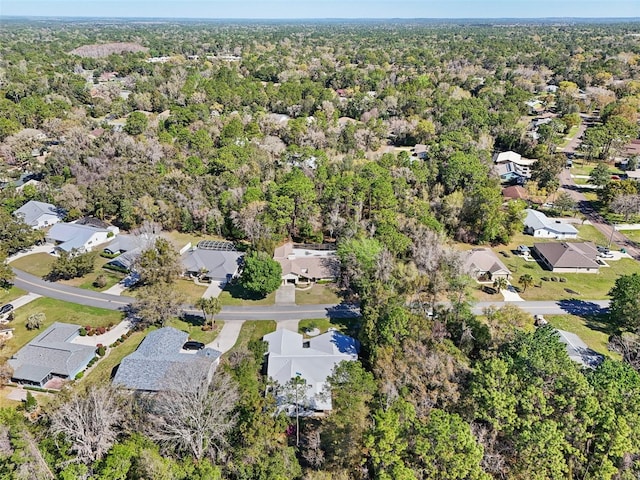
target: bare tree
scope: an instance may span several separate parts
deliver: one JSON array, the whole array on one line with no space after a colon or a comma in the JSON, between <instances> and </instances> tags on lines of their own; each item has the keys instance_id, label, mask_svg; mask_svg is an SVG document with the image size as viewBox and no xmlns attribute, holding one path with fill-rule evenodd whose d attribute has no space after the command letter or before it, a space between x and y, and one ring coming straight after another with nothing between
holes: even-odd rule
<instances>
[{"instance_id":1,"label":"bare tree","mask_svg":"<svg viewBox=\"0 0 640 480\"><path fill-rule=\"evenodd\" d=\"M179 292L170 284L162 282L152 285L148 285L140 288L138 300L132 305L132 309L141 320L137 327L144 328L150 325L156 325L163 326L170 318L178 315L181 305L185 299L183 295Z\"/></svg>"},{"instance_id":2,"label":"bare tree","mask_svg":"<svg viewBox=\"0 0 640 480\"><path fill-rule=\"evenodd\" d=\"M632 216L640 214L640 195L631 194L629 195L622 195L618 196L611 202L610 209L614 212L620 214L624 216L625 221L629 221Z\"/></svg>"},{"instance_id":3,"label":"bare tree","mask_svg":"<svg viewBox=\"0 0 640 480\"><path fill-rule=\"evenodd\" d=\"M55 436L62 434L71 445L70 450L75 453L78 461L87 464L91 463L102 458L115 443L122 423L125 418L126 411L123 398L115 388L109 386L91 387L84 393L75 393L52 413L50 417L51 422L50 431Z\"/></svg>"},{"instance_id":4,"label":"bare tree","mask_svg":"<svg viewBox=\"0 0 640 480\"><path fill-rule=\"evenodd\" d=\"M171 379L171 389L161 393L152 401L148 415L150 436L168 450L174 450L178 453L189 453L199 460L208 456L212 459L222 456L227 443L225 436L234 425L236 420L233 411L239 396L237 387L228 375L216 372L210 385L206 377L194 383L193 378L180 372Z\"/></svg>"}]
</instances>

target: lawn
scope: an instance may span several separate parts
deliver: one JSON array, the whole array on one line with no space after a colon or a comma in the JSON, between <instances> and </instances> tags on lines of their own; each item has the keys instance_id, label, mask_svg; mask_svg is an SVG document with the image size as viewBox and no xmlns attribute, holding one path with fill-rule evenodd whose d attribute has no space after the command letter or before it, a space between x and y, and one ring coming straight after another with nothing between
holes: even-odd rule
<instances>
[{"instance_id":1,"label":"lawn","mask_svg":"<svg viewBox=\"0 0 640 480\"><path fill-rule=\"evenodd\" d=\"M39 298L15 311L15 318L9 325L15 329L13 338L9 340L0 354L0 358L7 359L23 346L56 321L81 325L90 325L96 327L119 323L122 319L122 312L114 311L80 305L47 298ZM40 329L31 331L26 329L26 320L32 313L45 313L46 319Z\"/></svg>"},{"instance_id":2,"label":"lawn","mask_svg":"<svg viewBox=\"0 0 640 480\"><path fill-rule=\"evenodd\" d=\"M580 240L586 241L590 241L598 245L606 245L609 243L609 239L596 228L592 225L582 225L578 227L578 236ZM617 248L617 245L613 244L611 248Z\"/></svg>"},{"instance_id":3,"label":"lawn","mask_svg":"<svg viewBox=\"0 0 640 480\"><path fill-rule=\"evenodd\" d=\"M224 321L216 321L213 330L205 331L202 330L202 317L193 315L195 316L189 316L184 319L174 318L167 323L167 326L173 327L177 329L188 333L190 339L207 344L213 341L217 336L224 324ZM210 324L210 319L208 323Z\"/></svg>"},{"instance_id":4,"label":"lawn","mask_svg":"<svg viewBox=\"0 0 640 480\"><path fill-rule=\"evenodd\" d=\"M250 306L273 305L275 301L275 291L265 297L262 298L245 290L240 284L236 283L234 284L227 284L219 297L222 305L231 306Z\"/></svg>"},{"instance_id":5,"label":"lawn","mask_svg":"<svg viewBox=\"0 0 640 480\"><path fill-rule=\"evenodd\" d=\"M85 276L68 280L61 280L59 283L71 286L98 291L102 291L107 289L119 282L125 275L103 269L102 266L107 263L110 259L97 256L95 263L95 270ZM50 271L52 266L57 258L46 253L36 253L36 254L25 256L14 261L10 264L16 268L41 278L45 277ZM99 275L104 275L107 281L105 288L97 288L93 286L93 283Z\"/></svg>"},{"instance_id":6,"label":"lawn","mask_svg":"<svg viewBox=\"0 0 640 480\"><path fill-rule=\"evenodd\" d=\"M23 290L16 287L12 287L8 289L0 289L0 304L8 303L22 296L27 294L27 292Z\"/></svg>"},{"instance_id":7,"label":"lawn","mask_svg":"<svg viewBox=\"0 0 640 480\"><path fill-rule=\"evenodd\" d=\"M251 341L261 339L263 336L276 330L276 322L273 320L255 320L253 321L247 321L243 323L237 340L231 351L239 351L246 350Z\"/></svg>"},{"instance_id":8,"label":"lawn","mask_svg":"<svg viewBox=\"0 0 640 480\"><path fill-rule=\"evenodd\" d=\"M333 328L347 335L355 336L357 328L359 327L360 319L327 318L320 318L316 319L306 319L300 320L298 327L298 331L306 337L304 338L309 338L305 331L317 328L322 333L328 332L329 328Z\"/></svg>"},{"instance_id":9,"label":"lawn","mask_svg":"<svg viewBox=\"0 0 640 480\"><path fill-rule=\"evenodd\" d=\"M574 333L580 337L587 345L588 347L597 352L620 360L619 354L609 351L607 347L609 335L610 335L608 325L597 318L584 318L579 316L566 314L568 315L544 315L550 324L556 328Z\"/></svg>"},{"instance_id":10,"label":"lawn","mask_svg":"<svg viewBox=\"0 0 640 480\"><path fill-rule=\"evenodd\" d=\"M301 305L337 304L342 301L335 284L331 284L319 285L315 284L308 289L302 290L295 289L295 303Z\"/></svg>"},{"instance_id":11,"label":"lawn","mask_svg":"<svg viewBox=\"0 0 640 480\"><path fill-rule=\"evenodd\" d=\"M46 253L36 253L34 254L25 256L17 259L11 262L11 266L18 269L41 278L48 275L55 260L55 257Z\"/></svg>"},{"instance_id":12,"label":"lawn","mask_svg":"<svg viewBox=\"0 0 640 480\"><path fill-rule=\"evenodd\" d=\"M640 230L622 230L619 232L623 234L631 240L635 242L640 243Z\"/></svg>"},{"instance_id":13,"label":"lawn","mask_svg":"<svg viewBox=\"0 0 640 480\"><path fill-rule=\"evenodd\" d=\"M197 285L191 280L179 278L172 284L172 288L183 295L185 299L183 303L193 306L196 301L206 292L206 286ZM131 296L137 299L139 290L138 288L132 288L127 290L126 294Z\"/></svg>"},{"instance_id":14,"label":"lawn","mask_svg":"<svg viewBox=\"0 0 640 480\"><path fill-rule=\"evenodd\" d=\"M592 171L598 163L594 162L580 161L578 164L575 160L570 170L571 175L585 175L590 176ZM620 175L624 173L623 171L614 166L609 166L609 173L612 175Z\"/></svg>"}]
</instances>

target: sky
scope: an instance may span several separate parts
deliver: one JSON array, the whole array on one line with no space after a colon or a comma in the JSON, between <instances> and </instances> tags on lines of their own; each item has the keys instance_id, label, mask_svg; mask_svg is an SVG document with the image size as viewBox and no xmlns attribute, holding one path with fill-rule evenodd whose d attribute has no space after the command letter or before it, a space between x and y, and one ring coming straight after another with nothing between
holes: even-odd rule
<instances>
[{"instance_id":1,"label":"sky","mask_svg":"<svg viewBox=\"0 0 640 480\"><path fill-rule=\"evenodd\" d=\"M57 0L0 0L0 16L42 16L97 17L194 18L214 18L278 19L307 18L531 18L572 17L591 18L640 17L640 0L261 0Z\"/></svg>"}]
</instances>

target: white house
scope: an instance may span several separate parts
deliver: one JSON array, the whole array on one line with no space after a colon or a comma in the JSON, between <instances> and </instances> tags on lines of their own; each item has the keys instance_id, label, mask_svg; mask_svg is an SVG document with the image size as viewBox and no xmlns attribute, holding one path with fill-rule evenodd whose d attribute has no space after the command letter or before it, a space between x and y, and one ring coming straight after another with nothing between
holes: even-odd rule
<instances>
[{"instance_id":1,"label":"white house","mask_svg":"<svg viewBox=\"0 0 640 480\"><path fill-rule=\"evenodd\" d=\"M88 225L82 225L75 223L58 223L51 228L47 235L47 241L54 244L57 250L63 250L68 252L75 249L81 252L89 252L98 245L105 243L111 239L119 233L119 228L111 226L105 229L93 227Z\"/></svg>"},{"instance_id":2,"label":"white house","mask_svg":"<svg viewBox=\"0 0 640 480\"><path fill-rule=\"evenodd\" d=\"M31 200L15 211L13 215L20 218L34 229L41 229L55 224L62 221L64 217L64 212L59 208L54 205L47 203Z\"/></svg>"},{"instance_id":3,"label":"white house","mask_svg":"<svg viewBox=\"0 0 640 480\"><path fill-rule=\"evenodd\" d=\"M544 213L531 209L525 209L527 215L524 222L525 228L525 233L540 238L573 239L577 238L578 230L571 225L555 219L548 218Z\"/></svg>"},{"instance_id":4,"label":"white house","mask_svg":"<svg viewBox=\"0 0 640 480\"><path fill-rule=\"evenodd\" d=\"M524 158L518 153L511 151L506 151L495 155L494 158L495 170L503 181L510 181L518 179L531 179L531 167L538 160Z\"/></svg>"},{"instance_id":5,"label":"white house","mask_svg":"<svg viewBox=\"0 0 640 480\"><path fill-rule=\"evenodd\" d=\"M302 335L285 329L280 329L263 337L268 344L267 375L279 385L276 389L276 396L278 403L281 407L292 407L295 411L295 407L286 395L286 384L294 378L298 377L306 381L307 388L303 398L299 398L297 404L309 411L328 411L332 409L331 396L328 388L327 379L333 372L336 365L343 361L354 361L358 359L359 341L336 331L331 331L305 341Z\"/></svg>"},{"instance_id":6,"label":"white house","mask_svg":"<svg viewBox=\"0 0 640 480\"><path fill-rule=\"evenodd\" d=\"M334 250L319 250L307 245L295 245L291 242L289 242L275 249L274 254L274 260L278 261L282 268L282 277L283 283L307 283L319 281L333 281L338 277L339 269L339 261Z\"/></svg>"}]
</instances>

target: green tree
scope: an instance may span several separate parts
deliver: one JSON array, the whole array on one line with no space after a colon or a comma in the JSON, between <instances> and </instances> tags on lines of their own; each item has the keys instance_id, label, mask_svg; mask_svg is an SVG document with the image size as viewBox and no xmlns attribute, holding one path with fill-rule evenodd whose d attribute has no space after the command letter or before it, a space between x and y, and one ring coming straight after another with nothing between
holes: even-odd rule
<instances>
[{"instance_id":1,"label":"green tree","mask_svg":"<svg viewBox=\"0 0 640 480\"><path fill-rule=\"evenodd\" d=\"M378 261L383 251L382 245L375 239L359 239L353 238L342 242L338 245L337 254L341 261L342 275L342 280L345 285L360 293L368 291L375 279Z\"/></svg>"},{"instance_id":2,"label":"green tree","mask_svg":"<svg viewBox=\"0 0 640 480\"><path fill-rule=\"evenodd\" d=\"M574 211L576 208L576 201L572 198L570 194L566 192L561 192L555 200L553 206L562 212L569 211Z\"/></svg>"},{"instance_id":3,"label":"green tree","mask_svg":"<svg viewBox=\"0 0 640 480\"><path fill-rule=\"evenodd\" d=\"M519 285L520 283L523 287L523 291L526 291L527 288L533 285L534 280L532 276L529 274L525 274L519 277Z\"/></svg>"},{"instance_id":4,"label":"green tree","mask_svg":"<svg viewBox=\"0 0 640 480\"><path fill-rule=\"evenodd\" d=\"M27 393L24 405L26 412L30 412L34 411L37 407L38 403L36 399L30 391L27 391Z\"/></svg>"},{"instance_id":5,"label":"green tree","mask_svg":"<svg viewBox=\"0 0 640 480\"><path fill-rule=\"evenodd\" d=\"M29 248L39 240L44 238L43 232L39 230L35 230L21 219L9 214L5 210L0 208L0 244L7 255L12 255L23 249Z\"/></svg>"},{"instance_id":6,"label":"green tree","mask_svg":"<svg viewBox=\"0 0 640 480\"><path fill-rule=\"evenodd\" d=\"M147 117L144 113L135 111L131 113L127 118L126 124L123 130L131 135L138 135L142 133L146 130L148 125L148 121Z\"/></svg>"},{"instance_id":7,"label":"green tree","mask_svg":"<svg viewBox=\"0 0 640 480\"><path fill-rule=\"evenodd\" d=\"M601 187L603 187L611 181L611 177L608 165L603 162L598 162L598 163L591 172L589 179L589 182L594 185Z\"/></svg>"},{"instance_id":8,"label":"green tree","mask_svg":"<svg viewBox=\"0 0 640 480\"><path fill-rule=\"evenodd\" d=\"M499 277L494 280L493 286L495 290L496 289L498 293L502 290L506 290L508 286L508 282L506 278L502 277Z\"/></svg>"},{"instance_id":9,"label":"green tree","mask_svg":"<svg viewBox=\"0 0 640 480\"><path fill-rule=\"evenodd\" d=\"M549 193L553 193L559 188L559 175L566 164L566 160L563 154L551 154L540 157L536 163L532 167L532 179L535 180L540 188L544 188Z\"/></svg>"},{"instance_id":10,"label":"green tree","mask_svg":"<svg viewBox=\"0 0 640 480\"><path fill-rule=\"evenodd\" d=\"M183 295L174 288L171 284L160 282L154 284L146 285L138 289L138 298L132 307L137 316L141 318L138 328L144 328L150 325L164 326L173 317L177 316L185 299Z\"/></svg>"},{"instance_id":11,"label":"green tree","mask_svg":"<svg viewBox=\"0 0 640 480\"><path fill-rule=\"evenodd\" d=\"M90 252L80 253L77 249L73 249L69 252L61 250L53 264L49 273L46 278L52 281L61 279L68 280L68 279L82 277L94 271L97 254L96 252Z\"/></svg>"},{"instance_id":12,"label":"green tree","mask_svg":"<svg viewBox=\"0 0 640 480\"><path fill-rule=\"evenodd\" d=\"M135 264L135 268L140 277L140 281L144 284L148 285L155 284L160 282L171 283L179 276L183 269L179 258L178 253L169 241L163 238L157 238L154 244L142 252L136 260Z\"/></svg>"},{"instance_id":13,"label":"green tree","mask_svg":"<svg viewBox=\"0 0 640 480\"><path fill-rule=\"evenodd\" d=\"M28 330L39 329L46 320L46 316L45 313L39 312L38 313L34 313L29 316L25 325Z\"/></svg>"},{"instance_id":14,"label":"green tree","mask_svg":"<svg viewBox=\"0 0 640 480\"><path fill-rule=\"evenodd\" d=\"M194 306L202 310L205 324L209 315L211 316L212 326L213 327L215 323L214 316L221 311L222 306L220 300L216 297L210 297L206 298L202 297L196 301Z\"/></svg>"},{"instance_id":15,"label":"green tree","mask_svg":"<svg viewBox=\"0 0 640 480\"><path fill-rule=\"evenodd\" d=\"M616 279L615 283L609 294L611 298L609 314L612 323L622 329L635 332L640 333L640 274L635 273L628 275L623 275Z\"/></svg>"},{"instance_id":16,"label":"green tree","mask_svg":"<svg viewBox=\"0 0 640 480\"><path fill-rule=\"evenodd\" d=\"M264 252L253 251L244 257L244 264L242 273L240 278L240 282L244 288L250 292L257 294L263 297L276 290L281 285L282 279L282 268L279 263Z\"/></svg>"},{"instance_id":17,"label":"green tree","mask_svg":"<svg viewBox=\"0 0 640 480\"><path fill-rule=\"evenodd\" d=\"M5 253L0 249L0 288L5 289L9 289L15 276L11 267L7 262L7 257Z\"/></svg>"}]
</instances>

